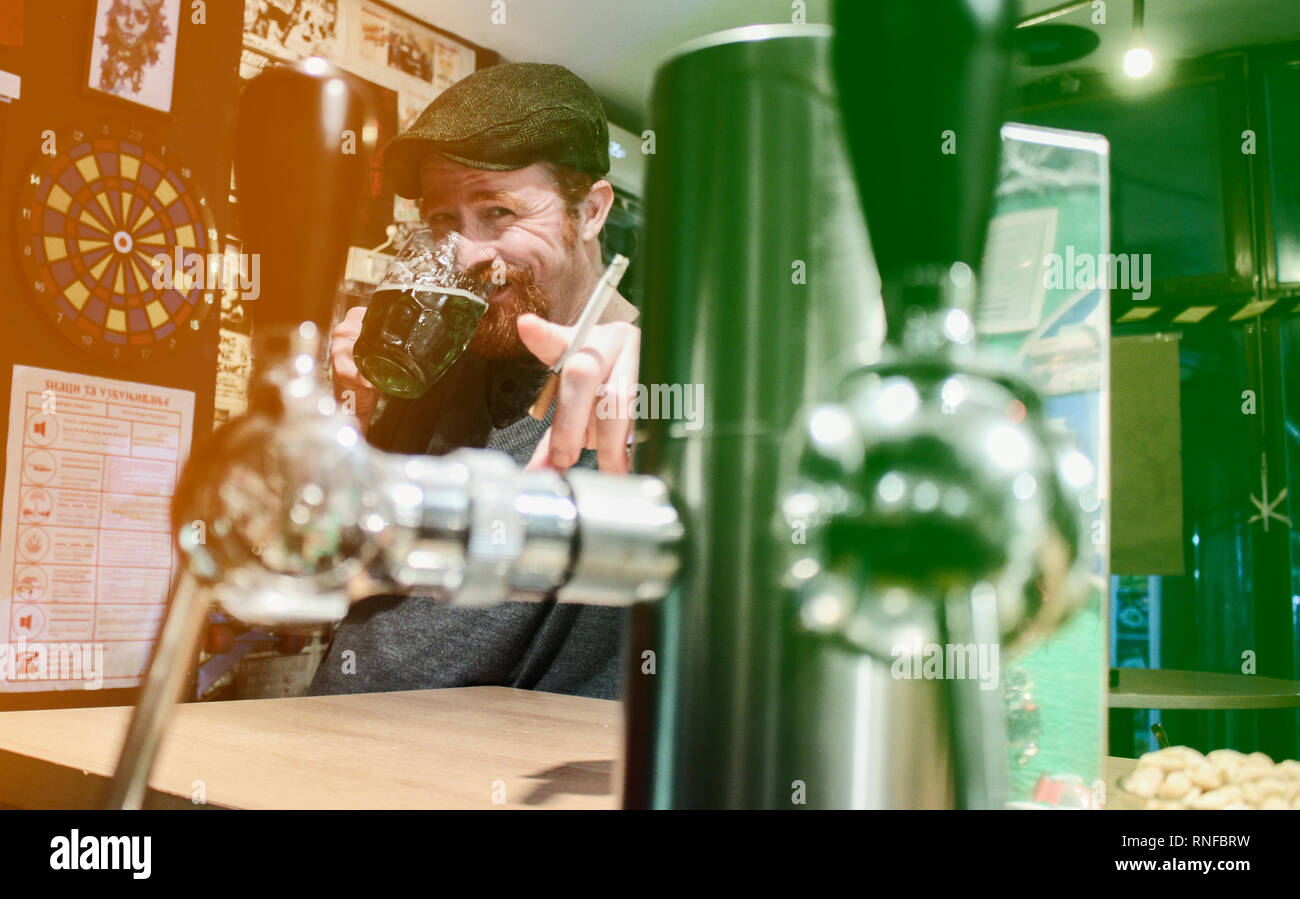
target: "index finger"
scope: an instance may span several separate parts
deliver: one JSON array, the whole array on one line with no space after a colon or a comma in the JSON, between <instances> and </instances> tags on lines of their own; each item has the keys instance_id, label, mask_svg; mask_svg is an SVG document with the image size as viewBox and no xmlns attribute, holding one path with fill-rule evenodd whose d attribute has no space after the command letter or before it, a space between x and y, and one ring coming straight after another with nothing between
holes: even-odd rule
<instances>
[{"instance_id":1,"label":"index finger","mask_svg":"<svg viewBox=\"0 0 1300 899\"><path fill-rule=\"evenodd\" d=\"M572 328L555 324L531 313L526 313L519 316L516 323L520 339L538 360L549 366L553 366L567 349L573 332Z\"/></svg>"}]
</instances>

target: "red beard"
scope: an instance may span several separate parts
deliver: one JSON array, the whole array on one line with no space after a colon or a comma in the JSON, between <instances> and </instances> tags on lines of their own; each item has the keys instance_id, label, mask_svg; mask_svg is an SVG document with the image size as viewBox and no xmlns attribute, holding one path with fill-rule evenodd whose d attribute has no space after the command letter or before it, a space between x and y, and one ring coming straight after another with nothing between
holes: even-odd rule
<instances>
[{"instance_id":1,"label":"red beard","mask_svg":"<svg viewBox=\"0 0 1300 899\"><path fill-rule=\"evenodd\" d=\"M477 279L488 297L493 290L504 290L506 286L513 287L512 296L505 302L490 302L489 307L480 321L468 348L480 356L496 359L512 359L524 356L529 352L518 336L516 320L520 314L531 313L549 319L551 300L536 283L530 269L507 265L504 269L505 285L494 285L491 274L480 275Z\"/></svg>"}]
</instances>

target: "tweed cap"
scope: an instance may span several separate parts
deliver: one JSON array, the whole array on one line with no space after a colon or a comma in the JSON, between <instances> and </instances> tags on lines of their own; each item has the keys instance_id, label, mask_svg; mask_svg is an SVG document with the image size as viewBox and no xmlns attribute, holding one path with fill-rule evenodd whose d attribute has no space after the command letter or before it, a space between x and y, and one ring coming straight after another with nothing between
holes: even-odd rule
<instances>
[{"instance_id":1,"label":"tweed cap","mask_svg":"<svg viewBox=\"0 0 1300 899\"><path fill-rule=\"evenodd\" d=\"M418 198L421 191L419 175L420 165L430 153L440 153L451 160L475 168L501 171L519 169L542 160L568 166L602 178L609 170L607 119L599 98L587 84L562 65L512 62L479 70L448 87L422 113L408 130L390 140L383 153L383 165L391 186L401 197Z\"/></svg>"}]
</instances>

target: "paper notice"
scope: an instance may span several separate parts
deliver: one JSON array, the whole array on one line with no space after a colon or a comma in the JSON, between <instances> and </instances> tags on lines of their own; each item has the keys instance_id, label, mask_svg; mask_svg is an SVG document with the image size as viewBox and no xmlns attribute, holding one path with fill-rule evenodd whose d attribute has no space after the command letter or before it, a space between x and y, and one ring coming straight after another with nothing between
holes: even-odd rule
<instances>
[{"instance_id":1,"label":"paper notice","mask_svg":"<svg viewBox=\"0 0 1300 899\"><path fill-rule=\"evenodd\" d=\"M139 683L158 629L177 562L171 539L170 502L191 444L195 395L189 391L15 365L10 408L3 509L0 519L0 648L0 692L133 687Z\"/></svg>"},{"instance_id":2,"label":"paper notice","mask_svg":"<svg viewBox=\"0 0 1300 899\"><path fill-rule=\"evenodd\" d=\"M1038 326L1041 319L1045 292L1044 269L1046 255L1052 252L1055 242L1058 214L1055 206L999 214L990 222L982 269L984 278L976 315L976 328L979 333L987 335L1029 331Z\"/></svg>"}]
</instances>

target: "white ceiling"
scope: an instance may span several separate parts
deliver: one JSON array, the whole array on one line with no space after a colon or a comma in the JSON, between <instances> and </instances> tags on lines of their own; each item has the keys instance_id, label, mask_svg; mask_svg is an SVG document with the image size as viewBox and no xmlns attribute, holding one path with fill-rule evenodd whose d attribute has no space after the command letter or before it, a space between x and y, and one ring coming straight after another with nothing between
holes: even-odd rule
<instances>
[{"instance_id":1,"label":"white ceiling","mask_svg":"<svg viewBox=\"0 0 1300 899\"><path fill-rule=\"evenodd\" d=\"M500 53L507 60L561 63L583 77L610 104L612 120L641 118L656 66L676 46L702 34L744 25L791 22L791 0L505 0L506 24L493 24L490 0L389 0L408 13ZM1158 58L1185 58L1233 47L1300 38L1300 0L1146 0L1146 32ZM1057 22L1094 28L1103 38L1098 51L1069 67L1117 68L1132 29L1132 0L1106 0L1106 24L1093 26L1091 6L1059 18ZM806 0L806 22L828 22L830 0ZM1061 0L1021 0L1022 16L1060 5ZM1051 68L1021 70L1021 80L1049 73ZM624 125L639 126L640 121L622 121Z\"/></svg>"},{"instance_id":2,"label":"white ceiling","mask_svg":"<svg viewBox=\"0 0 1300 899\"><path fill-rule=\"evenodd\" d=\"M791 22L792 0L505 0L506 24L493 24L491 0L389 0L393 5L418 18L500 53L505 60L564 64L591 85L612 107L611 118L620 124L635 126L640 122L619 122L619 111L642 117L657 64L678 45L703 34L746 25ZM805 20L810 23L828 22L830 0L807 0Z\"/></svg>"}]
</instances>

